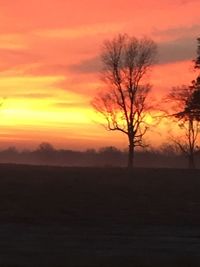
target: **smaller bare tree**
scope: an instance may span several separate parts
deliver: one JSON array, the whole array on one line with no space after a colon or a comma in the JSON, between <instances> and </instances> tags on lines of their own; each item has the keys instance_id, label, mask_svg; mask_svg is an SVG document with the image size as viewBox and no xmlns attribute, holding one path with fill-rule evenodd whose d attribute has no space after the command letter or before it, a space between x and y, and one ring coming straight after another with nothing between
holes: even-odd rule
<instances>
[{"instance_id":1,"label":"smaller bare tree","mask_svg":"<svg viewBox=\"0 0 200 267\"><path fill-rule=\"evenodd\" d=\"M102 114L107 123L106 128L111 131L120 131L128 137L129 149L128 167L133 168L134 151L136 146L144 146L143 137L147 130L147 126L145 122L145 117L147 109L146 99L151 87L144 79L148 71L154 62L156 53L156 45L152 40L145 38L139 40L133 37L129 37L128 35L119 35L111 41L105 41L101 57L103 65L102 78L106 86L105 90L103 91L95 97L92 103L95 110Z\"/></svg>"},{"instance_id":2,"label":"smaller bare tree","mask_svg":"<svg viewBox=\"0 0 200 267\"><path fill-rule=\"evenodd\" d=\"M169 100L176 104L173 108L175 112L170 116L174 118L178 124L179 128L183 131L183 135L177 138L172 138L172 140L186 156L188 159L188 168L195 168L195 155L199 150L199 142L198 138L200 130L200 107L198 102L200 99L198 84L197 82L193 81L191 86L185 86L173 88L168 97Z\"/></svg>"},{"instance_id":3,"label":"smaller bare tree","mask_svg":"<svg viewBox=\"0 0 200 267\"><path fill-rule=\"evenodd\" d=\"M168 97L171 101L175 103L174 111L176 112L171 116L178 120L178 124L181 129L184 130L184 134L182 138L177 139L173 139L182 152L187 156L189 168L195 168L195 162L194 158L195 154L199 151L199 147L198 142L199 144L200 120L200 75L198 75L196 79L197 80L193 80L191 86L185 86L174 88L171 91ZM200 38L197 38L197 56L194 62L194 69L200 69Z\"/></svg>"}]
</instances>

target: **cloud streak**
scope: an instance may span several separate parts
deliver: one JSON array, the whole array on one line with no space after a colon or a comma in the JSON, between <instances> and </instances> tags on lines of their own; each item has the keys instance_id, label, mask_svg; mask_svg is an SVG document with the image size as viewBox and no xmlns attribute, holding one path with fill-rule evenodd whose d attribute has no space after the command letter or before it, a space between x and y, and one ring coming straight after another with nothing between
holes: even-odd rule
<instances>
[{"instance_id":1,"label":"cloud streak","mask_svg":"<svg viewBox=\"0 0 200 267\"><path fill-rule=\"evenodd\" d=\"M160 43L158 43L158 64L167 64L189 60L191 60L191 61L195 58L196 52L196 39L188 38L179 38L181 39L177 39ZM95 56L95 57L85 60L82 61L78 64L74 64L68 67L68 68L71 72L80 73L96 73L100 72L102 68L100 56Z\"/></svg>"},{"instance_id":2,"label":"cloud streak","mask_svg":"<svg viewBox=\"0 0 200 267\"><path fill-rule=\"evenodd\" d=\"M191 61L195 58L196 50L196 41L195 39L187 38L182 38L172 41L166 42L159 44L158 49L158 58L159 58L158 62L161 64L172 63L180 61L191 60Z\"/></svg>"}]
</instances>

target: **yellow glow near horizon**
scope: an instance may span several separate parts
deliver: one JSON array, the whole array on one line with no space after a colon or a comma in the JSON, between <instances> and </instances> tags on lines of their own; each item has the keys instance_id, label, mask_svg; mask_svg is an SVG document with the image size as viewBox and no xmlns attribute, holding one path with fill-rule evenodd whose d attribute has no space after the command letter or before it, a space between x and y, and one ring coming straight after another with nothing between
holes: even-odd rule
<instances>
[{"instance_id":1,"label":"yellow glow near horizon","mask_svg":"<svg viewBox=\"0 0 200 267\"><path fill-rule=\"evenodd\" d=\"M57 82L64 77L2 77L1 80L0 87L5 88L4 93L4 98L0 99L0 103L2 103L0 110L0 125L5 126L15 126L17 127L29 125L34 129L38 129L42 126L49 127L52 129L56 129L59 125L65 127L76 128L76 125L89 125L93 121L97 121L97 115L89 105L87 102L87 98L83 97L79 94L61 89L55 88L52 87L52 83ZM13 87L17 88L13 97Z\"/></svg>"},{"instance_id":2,"label":"yellow glow near horizon","mask_svg":"<svg viewBox=\"0 0 200 267\"><path fill-rule=\"evenodd\" d=\"M0 124L9 125L19 125L28 124L37 125L42 123L47 125L50 124L56 125L57 124L87 124L91 122L91 118L93 114L92 110L88 108L75 107L63 108L55 108L53 104L51 98L49 101L37 100L31 100L25 101L22 99L12 99L7 101L9 103L5 103L0 112L1 119Z\"/></svg>"}]
</instances>

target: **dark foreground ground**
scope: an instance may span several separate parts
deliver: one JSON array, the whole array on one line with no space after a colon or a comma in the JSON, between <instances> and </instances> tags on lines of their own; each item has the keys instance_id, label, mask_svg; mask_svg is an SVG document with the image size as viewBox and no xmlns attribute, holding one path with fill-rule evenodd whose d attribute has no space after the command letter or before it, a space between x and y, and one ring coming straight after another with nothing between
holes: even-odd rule
<instances>
[{"instance_id":1,"label":"dark foreground ground","mask_svg":"<svg viewBox=\"0 0 200 267\"><path fill-rule=\"evenodd\" d=\"M193 267L200 266L200 171L153 169L136 169L132 174L122 169L68 168L20 166L10 165L0 165L0 267L7 267L31 266L38 267L42 266L55 267L61 266L108 267L171 267L175 266L186 267Z\"/></svg>"}]
</instances>

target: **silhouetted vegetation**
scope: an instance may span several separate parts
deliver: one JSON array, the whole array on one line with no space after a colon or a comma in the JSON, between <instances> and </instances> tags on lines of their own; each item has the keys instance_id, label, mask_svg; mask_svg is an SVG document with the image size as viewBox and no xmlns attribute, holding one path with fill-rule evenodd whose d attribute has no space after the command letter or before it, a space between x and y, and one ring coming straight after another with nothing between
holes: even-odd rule
<instances>
[{"instance_id":1,"label":"silhouetted vegetation","mask_svg":"<svg viewBox=\"0 0 200 267\"><path fill-rule=\"evenodd\" d=\"M120 131L127 135L129 144L128 155L128 167L132 168L136 146L145 147L143 138L148 128L145 119L148 110L150 106L147 99L151 86L144 81L144 78L154 62L156 53L156 45L152 40L144 38L140 40L126 35L119 35L113 39L105 41L101 56L103 65L102 74L102 80L106 83L106 88L99 93L94 99L92 103L95 110L102 114L107 124L107 129L111 131ZM175 104L173 112L168 117L172 118L182 131L182 135L171 138L179 149L181 154L185 155L188 161L188 168L196 168L195 158L199 153L200 112L200 75L198 74L196 80L192 81L192 85L175 87L169 92L168 99L170 102ZM200 39L198 37L197 56L194 62L194 69L200 70ZM144 166L151 164L144 160ZM142 154L137 152L137 156Z\"/></svg>"},{"instance_id":2,"label":"silhouetted vegetation","mask_svg":"<svg viewBox=\"0 0 200 267\"><path fill-rule=\"evenodd\" d=\"M92 103L96 111L102 114L107 124L107 129L111 131L119 131L128 136L129 151L128 149L128 167L133 168L134 151L137 146L144 147L143 137L148 129L145 119L148 108L148 104L146 99L151 87L146 81L146 75L155 60L156 50L156 45L152 40L147 38L139 39L125 35L119 35L113 39L105 41L104 44L101 56L103 65L102 74L102 79L106 85L106 89L100 92L94 99Z\"/></svg>"},{"instance_id":3,"label":"silhouetted vegetation","mask_svg":"<svg viewBox=\"0 0 200 267\"><path fill-rule=\"evenodd\" d=\"M182 135L177 136L172 138L174 142L178 147L185 155L188 159L188 168L195 168L195 154L197 154L199 150L199 142L198 137L200 129L200 120L199 122L200 117L198 117L194 114L192 109L190 109L192 99L194 95L196 90L194 86L181 86L183 87L173 88L169 96L170 100L175 103L176 109L177 110L173 115L174 119L176 119L176 122L181 130Z\"/></svg>"},{"instance_id":4,"label":"silhouetted vegetation","mask_svg":"<svg viewBox=\"0 0 200 267\"><path fill-rule=\"evenodd\" d=\"M112 167L116 166L121 167L126 167L127 161L128 151L122 151L114 147L105 147L98 150L93 149L89 149L84 151L76 151L65 149L55 149L51 144L44 142L39 145L37 149L31 150L24 150L20 151L13 147L8 148L0 151L0 163L14 163L23 164L65 166L81 166L104 167ZM153 167L176 168L181 168L187 166L185 157L184 153L180 153L177 149L173 144L165 144L155 151L155 149L141 150L136 150L135 167ZM200 156L197 152L197 167L200 167Z\"/></svg>"},{"instance_id":5,"label":"silhouetted vegetation","mask_svg":"<svg viewBox=\"0 0 200 267\"><path fill-rule=\"evenodd\" d=\"M195 60L195 67L196 69L200 69L200 37L198 38L197 39L197 56Z\"/></svg>"},{"instance_id":6,"label":"silhouetted vegetation","mask_svg":"<svg viewBox=\"0 0 200 267\"><path fill-rule=\"evenodd\" d=\"M174 142L185 155L188 159L188 168L195 168L195 156L199 151L199 144L200 122L200 76L198 75L197 79L193 81L190 86L184 86L173 88L172 89L168 97L169 100L175 103L174 110L174 114L172 115L176 120L179 126L183 133L183 137L173 138ZM199 45L197 51L198 55L195 61L195 68L198 69L200 68L199 63L199 58L200 48ZM200 41L200 39L198 39L198 44Z\"/></svg>"}]
</instances>

